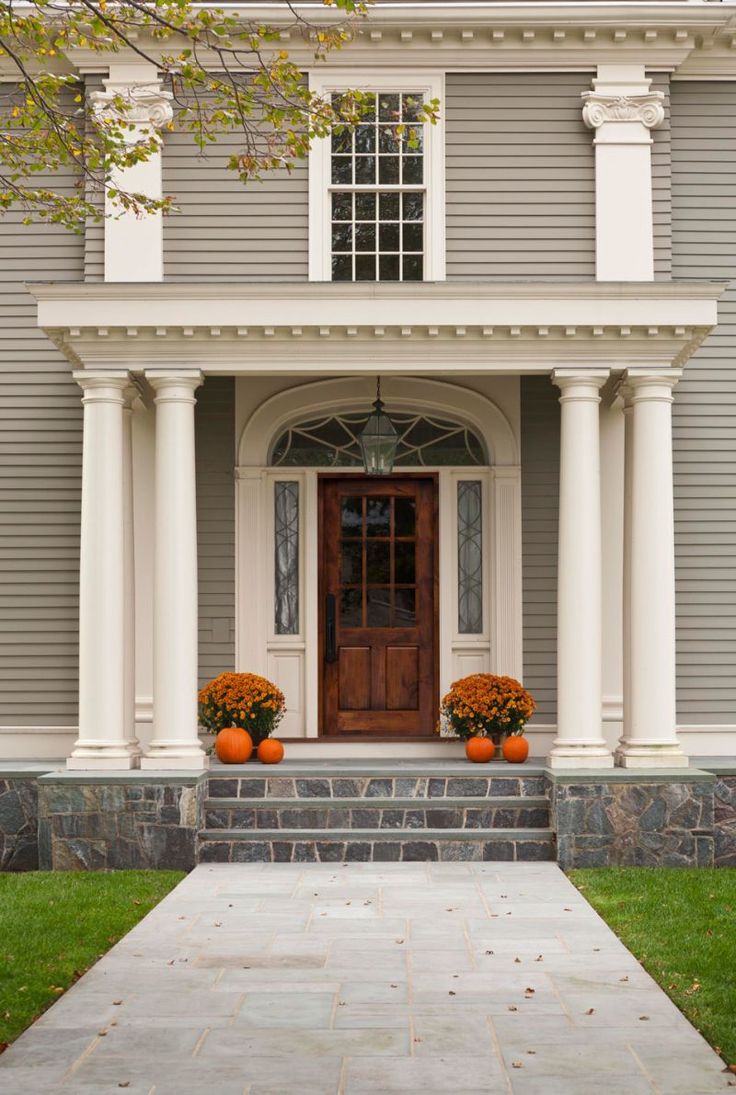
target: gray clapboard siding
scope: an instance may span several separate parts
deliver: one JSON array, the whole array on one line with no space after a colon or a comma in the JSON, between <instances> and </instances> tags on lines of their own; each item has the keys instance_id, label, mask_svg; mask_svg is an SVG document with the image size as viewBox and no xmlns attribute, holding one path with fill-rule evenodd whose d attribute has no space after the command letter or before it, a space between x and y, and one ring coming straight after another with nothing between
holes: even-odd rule
<instances>
[{"instance_id":1,"label":"gray clapboard siding","mask_svg":"<svg viewBox=\"0 0 736 1095\"><path fill-rule=\"evenodd\" d=\"M69 365L36 326L36 305L22 283L41 280L78 281L83 278L84 238L51 225L22 226L17 212L0 216L0 508L4 517L0 526L0 725L77 725L78 588L82 418L79 388L71 377ZM70 171L46 183L71 192L74 180Z\"/></svg>"},{"instance_id":2,"label":"gray clapboard siding","mask_svg":"<svg viewBox=\"0 0 736 1095\"><path fill-rule=\"evenodd\" d=\"M652 80L651 89L664 92L665 117L661 126L652 131L653 144L652 149L653 223L654 241L654 262L655 280L668 280L671 276L672 225L671 220L672 207L671 196L671 138L669 78L660 74Z\"/></svg>"},{"instance_id":3,"label":"gray clapboard siding","mask_svg":"<svg viewBox=\"0 0 736 1095\"><path fill-rule=\"evenodd\" d=\"M233 135L224 136L202 156L191 135L183 132L166 132L164 140L163 163L163 193L175 195L180 212L169 215L164 221L164 249L165 279L172 281L193 281L244 282L257 280L284 281L306 280L308 273L308 177L305 163L299 166L290 174L285 171L270 172L262 182L242 183L227 167L227 159L241 147Z\"/></svg>"},{"instance_id":4,"label":"gray clapboard siding","mask_svg":"<svg viewBox=\"0 0 736 1095\"><path fill-rule=\"evenodd\" d=\"M560 422L559 393L548 377L523 377L521 382L522 539L524 684L532 693L537 703L536 721L553 723L556 718L556 615Z\"/></svg>"},{"instance_id":5,"label":"gray clapboard siding","mask_svg":"<svg viewBox=\"0 0 736 1095\"><path fill-rule=\"evenodd\" d=\"M674 420L675 504L677 587L678 718L683 724L736 723L736 279L736 233L736 83L672 82L673 278L731 280L730 290L719 306L719 326L686 366L684 376L675 391Z\"/></svg>"},{"instance_id":6,"label":"gray clapboard siding","mask_svg":"<svg viewBox=\"0 0 736 1095\"><path fill-rule=\"evenodd\" d=\"M445 95L447 203L447 279L487 280L540 279L569 280L593 278L595 270L594 155L591 132L582 123L580 92L589 86L589 74L510 73L478 74L447 74Z\"/></svg>"},{"instance_id":7,"label":"gray clapboard siding","mask_svg":"<svg viewBox=\"0 0 736 1095\"><path fill-rule=\"evenodd\" d=\"M84 241L84 280L92 282L104 282L104 221L92 218L88 218L85 228ZM99 211L104 211L104 195L101 190L87 186L87 197ZM87 76L85 80L85 96L94 91L103 90L103 81L101 76Z\"/></svg>"},{"instance_id":8,"label":"gray clapboard siding","mask_svg":"<svg viewBox=\"0 0 736 1095\"><path fill-rule=\"evenodd\" d=\"M235 493L234 485L235 419L235 385L233 377L208 377L198 391L195 416L198 540L199 612L199 665L200 685L222 672L234 669L235 601Z\"/></svg>"}]
</instances>

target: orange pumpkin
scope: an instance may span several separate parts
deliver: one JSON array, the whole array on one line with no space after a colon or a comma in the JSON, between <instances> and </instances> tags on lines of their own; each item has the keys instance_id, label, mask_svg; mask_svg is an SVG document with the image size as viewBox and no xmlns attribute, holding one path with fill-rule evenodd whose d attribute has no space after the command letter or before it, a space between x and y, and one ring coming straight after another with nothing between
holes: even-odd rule
<instances>
[{"instance_id":1,"label":"orange pumpkin","mask_svg":"<svg viewBox=\"0 0 736 1095\"><path fill-rule=\"evenodd\" d=\"M257 752L258 759L265 764L277 764L284 758L284 746L278 739L266 738L258 745Z\"/></svg>"},{"instance_id":2,"label":"orange pumpkin","mask_svg":"<svg viewBox=\"0 0 736 1095\"><path fill-rule=\"evenodd\" d=\"M502 750L504 759L508 762L513 763L523 763L527 759L529 752L529 743L522 735L513 735L506 738L503 744Z\"/></svg>"},{"instance_id":3,"label":"orange pumpkin","mask_svg":"<svg viewBox=\"0 0 736 1095\"><path fill-rule=\"evenodd\" d=\"M470 738L466 741L465 748L466 756L469 761L476 763L485 763L491 761L495 754L496 748L495 744L491 738L480 736L475 736Z\"/></svg>"},{"instance_id":4,"label":"orange pumpkin","mask_svg":"<svg viewBox=\"0 0 736 1095\"><path fill-rule=\"evenodd\" d=\"M251 756L253 749L253 742L249 732L239 727L224 728L218 732L215 743L215 752L219 760L224 764L241 764L246 762Z\"/></svg>"}]
</instances>

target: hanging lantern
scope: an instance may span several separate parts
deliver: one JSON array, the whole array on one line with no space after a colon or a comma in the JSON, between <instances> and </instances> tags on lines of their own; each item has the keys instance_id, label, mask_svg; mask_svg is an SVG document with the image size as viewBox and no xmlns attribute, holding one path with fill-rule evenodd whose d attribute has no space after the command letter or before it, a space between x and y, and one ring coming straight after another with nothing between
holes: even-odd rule
<instances>
[{"instance_id":1,"label":"hanging lantern","mask_svg":"<svg viewBox=\"0 0 736 1095\"><path fill-rule=\"evenodd\" d=\"M383 410L383 404L380 397L380 377L377 381L377 397L373 405L373 409L359 437L365 472L369 475L388 475L392 471L399 439L397 431L390 418Z\"/></svg>"}]
</instances>

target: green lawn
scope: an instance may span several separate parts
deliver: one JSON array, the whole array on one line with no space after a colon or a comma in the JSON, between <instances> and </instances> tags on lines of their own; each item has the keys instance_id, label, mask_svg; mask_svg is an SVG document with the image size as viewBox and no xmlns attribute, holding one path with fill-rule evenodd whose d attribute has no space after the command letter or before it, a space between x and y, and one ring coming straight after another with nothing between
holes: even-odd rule
<instances>
[{"instance_id":1,"label":"green lawn","mask_svg":"<svg viewBox=\"0 0 736 1095\"><path fill-rule=\"evenodd\" d=\"M164 897L185 876L175 871L130 871L109 872L0 874L0 1052L14 1039L68 987Z\"/></svg>"},{"instance_id":2,"label":"green lawn","mask_svg":"<svg viewBox=\"0 0 736 1095\"><path fill-rule=\"evenodd\" d=\"M730 1065L736 1063L736 869L699 870L675 869L613 869L571 870L570 878L631 951L694 1025Z\"/></svg>"}]
</instances>

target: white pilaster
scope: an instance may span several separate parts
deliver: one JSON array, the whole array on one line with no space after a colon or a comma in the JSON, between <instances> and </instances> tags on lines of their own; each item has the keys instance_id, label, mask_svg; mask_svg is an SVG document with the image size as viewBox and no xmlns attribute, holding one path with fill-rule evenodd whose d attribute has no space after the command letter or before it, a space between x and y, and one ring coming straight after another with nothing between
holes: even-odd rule
<instances>
[{"instance_id":1,"label":"white pilaster","mask_svg":"<svg viewBox=\"0 0 736 1095\"><path fill-rule=\"evenodd\" d=\"M549 759L550 766L558 768L583 767L608 768L614 763L602 732L602 607L601 574L600 435L599 416L600 390L608 373L585 373L562 369L554 373L554 381L561 390L561 433L558 566L557 695L557 734Z\"/></svg>"},{"instance_id":2,"label":"white pilaster","mask_svg":"<svg viewBox=\"0 0 736 1095\"><path fill-rule=\"evenodd\" d=\"M201 372L146 374L156 393L155 489L154 656L153 736L148 751L141 761L142 769L203 768L206 764L206 758L199 739L197 713L198 654L198 597L194 419L195 391L202 381Z\"/></svg>"},{"instance_id":3,"label":"white pilaster","mask_svg":"<svg viewBox=\"0 0 736 1095\"><path fill-rule=\"evenodd\" d=\"M646 76L644 65L599 65L597 78L593 80L594 90L583 92L583 118L586 125L595 130L596 226L596 278L602 281L650 281L654 278L651 149L650 130L661 124L664 117L663 93L649 91L651 82Z\"/></svg>"},{"instance_id":4,"label":"white pilaster","mask_svg":"<svg viewBox=\"0 0 736 1095\"><path fill-rule=\"evenodd\" d=\"M625 480L629 497L625 510L625 650L624 735L617 751L617 762L623 766L641 768L686 767L688 763L676 736L675 576L671 406L673 388L680 376L678 369L656 374L634 369L626 373L626 397L631 407L627 456L631 465Z\"/></svg>"},{"instance_id":5,"label":"white pilaster","mask_svg":"<svg viewBox=\"0 0 736 1095\"><path fill-rule=\"evenodd\" d=\"M151 153L146 160L123 169L115 169L110 180L110 188L130 193L139 193L156 200L162 197L162 160L159 130L172 120L171 93L162 89L155 66L142 61L134 64L110 64L110 78L104 81L105 92L92 92L90 99L100 125L126 123L133 126L124 130L124 140L132 147L155 136L159 150ZM138 216L131 211L123 211L105 191L104 281L123 282L163 281L163 229L161 212Z\"/></svg>"},{"instance_id":6,"label":"white pilaster","mask_svg":"<svg viewBox=\"0 0 736 1095\"><path fill-rule=\"evenodd\" d=\"M123 410L129 379L126 372L103 375L74 374L83 391L84 420L80 565L79 676L79 735L66 766L74 770L127 769L134 765L126 723L125 650L126 628L125 589L126 565L124 442Z\"/></svg>"},{"instance_id":7,"label":"white pilaster","mask_svg":"<svg viewBox=\"0 0 736 1095\"><path fill-rule=\"evenodd\" d=\"M130 755L135 758L137 764L141 754L140 744L136 735L135 719L135 633L136 629L135 610L135 545L133 473L133 403L138 393L135 385L129 385L124 392L123 421L123 471L124 581L124 727Z\"/></svg>"}]
</instances>

